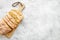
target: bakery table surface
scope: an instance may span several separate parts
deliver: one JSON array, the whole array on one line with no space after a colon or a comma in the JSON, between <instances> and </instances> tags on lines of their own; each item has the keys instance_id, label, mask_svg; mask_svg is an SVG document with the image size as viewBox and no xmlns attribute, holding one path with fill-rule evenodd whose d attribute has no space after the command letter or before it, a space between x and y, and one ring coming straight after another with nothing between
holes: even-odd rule
<instances>
[{"instance_id":1,"label":"bakery table surface","mask_svg":"<svg viewBox=\"0 0 60 40\"><path fill-rule=\"evenodd\" d=\"M22 12L24 16L24 18L22 22L20 23L18 27L13 34L11 38L8 38L4 36L0 36L0 40L60 40L60 0L0 0L0 18L2 18L6 13L7 12L11 9L12 9L12 5L11 7L12 3L13 3L17 1L19 1L23 3L24 3L25 7L25 8Z\"/></svg>"}]
</instances>

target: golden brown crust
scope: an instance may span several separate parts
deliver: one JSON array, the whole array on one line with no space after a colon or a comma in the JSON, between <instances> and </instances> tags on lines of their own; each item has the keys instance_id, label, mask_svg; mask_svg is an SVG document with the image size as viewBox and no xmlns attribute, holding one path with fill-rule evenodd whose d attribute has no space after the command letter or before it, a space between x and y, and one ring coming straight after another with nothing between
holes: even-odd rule
<instances>
[{"instance_id":1,"label":"golden brown crust","mask_svg":"<svg viewBox=\"0 0 60 40\"><path fill-rule=\"evenodd\" d=\"M20 10L15 10L13 9L11 10L17 14L17 16L22 17L23 20L23 16L22 12L18 11ZM21 19L20 17L19 19Z\"/></svg>"},{"instance_id":2,"label":"golden brown crust","mask_svg":"<svg viewBox=\"0 0 60 40\"><path fill-rule=\"evenodd\" d=\"M17 26L11 22L7 16L5 16L4 19L7 24L13 29Z\"/></svg>"},{"instance_id":3,"label":"golden brown crust","mask_svg":"<svg viewBox=\"0 0 60 40\"><path fill-rule=\"evenodd\" d=\"M14 11L14 13L17 17L19 19L19 23L23 18L23 15L20 11L16 10L12 10L13 13Z\"/></svg>"},{"instance_id":4,"label":"golden brown crust","mask_svg":"<svg viewBox=\"0 0 60 40\"><path fill-rule=\"evenodd\" d=\"M0 34L4 34L8 33L13 29L9 29L11 28L5 23L3 19L0 21Z\"/></svg>"},{"instance_id":5,"label":"golden brown crust","mask_svg":"<svg viewBox=\"0 0 60 40\"><path fill-rule=\"evenodd\" d=\"M7 16L13 23L17 25L18 24L14 18L8 13Z\"/></svg>"},{"instance_id":6,"label":"golden brown crust","mask_svg":"<svg viewBox=\"0 0 60 40\"><path fill-rule=\"evenodd\" d=\"M0 31L0 34L3 34L3 33L5 34L5 36L7 36L7 37L11 37L14 31L14 32L18 25L22 20L23 19L23 15L21 14L22 13L16 10L11 10L10 12L7 13L7 15L3 18L3 20L1 21L0 26L2 26L3 30L2 31ZM3 28L3 27L5 27L6 29ZM4 26L1 25L4 24ZM8 28L10 28L9 30ZM5 31L3 31L4 29ZM5 31L7 31L6 33ZM7 27L7 28L6 27ZM0 29L1 29L1 28ZM5 32L5 33L4 32Z\"/></svg>"},{"instance_id":7,"label":"golden brown crust","mask_svg":"<svg viewBox=\"0 0 60 40\"><path fill-rule=\"evenodd\" d=\"M6 37L10 38L13 34L16 29L13 30L9 33L5 34Z\"/></svg>"},{"instance_id":8,"label":"golden brown crust","mask_svg":"<svg viewBox=\"0 0 60 40\"><path fill-rule=\"evenodd\" d=\"M4 36L6 36L10 38L15 30L16 29L12 29L14 30L9 33ZM23 17L23 15L19 15L19 19L20 17L19 22L18 24L22 21ZM13 12L16 12L17 14L19 13L15 11L18 11L16 10L14 11L13 9ZM16 13L15 15L17 16ZM10 14L9 13L9 15L10 15ZM17 26L18 26L18 25L17 24ZM16 26L16 28L17 28L17 27Z\"/></svg>"},{"instance_id":9,"label":"golden brown crust","mask_svg":"<svg viewBox=\"0 0 60 40\"><path fill-rule=\"evenodd\" d=\"M16 12L12 10L11 12L12 12L14 16L15 14L15 16L18 21L17 21L19 24L20 20L20 16L19 16L17 12L16 14Z\"/></svg>"},{"instance_id":10,"label":"golden brown crust","mask_svg":"<svg viewBox=\"0 0 60 40\"><path fill-rule=\"evenodd\" d=\"M24 5L23 4L19 2L19 8L17 9L19 10L15 10L13 9L7 13L7 14L0 22L0 34L4 35L8 37L11 37L13 33L17 27L20 22L21 22L23 18L23 14L20 12L24 9ZM17 1L16 4L17 3L18 3ZM18 5L18 4L17 4L17 5Z\"/></svg>"},{"instance_id":11,"label":"golden brown crust","mask_svg":"<svg viewBox=\"0 0 60 40\"><path fill-rule=\"evenodd\" d=\"M10 15L15 19L17 23L19 23L19 19L17 17L14 13L10 11L9 14Z\"/></svg>"},{"instance_id":12,"label":"golden brown crust","mask_svg":"<svg viewBox=\"0 0 60 40\"><path fill-rule=\"evenodd\" d=\"M13 9L11 10L15 12L20 16L23 14L18 10L15 10Z\"/></svg>"}]
</instances>

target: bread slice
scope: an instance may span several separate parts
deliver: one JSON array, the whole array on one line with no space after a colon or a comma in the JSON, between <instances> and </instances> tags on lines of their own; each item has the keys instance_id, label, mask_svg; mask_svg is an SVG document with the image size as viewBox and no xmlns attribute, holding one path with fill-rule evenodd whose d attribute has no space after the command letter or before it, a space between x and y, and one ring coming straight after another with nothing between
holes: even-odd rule
<instances>
[{"instance_id":1,"label":"bread slice","mask_svg":"<svg viewBox=\"0 0 60 40\"><path fill-rule=\"evenodd\" d=\"M21 13L20 11L16 9L12 9L12 11L16 12L20 17L22 15L22 11Z\"/></svg>"},{"instance_id":2,"label":"bread slice","mask_svg":"<svg viewBox=\"0 0 60 40\"><path fill-rule=\"evenodd\" d=\"M18 24L14 18L8 13L7 12L7 17L15 24L17 25Z\"/></svg>"},{"instance_id":3,"label":"bread slice","mask_svg":"<svg viewBox=\"0 0 60 40\"><path fill-rule=\"evenodd\" d=\"M7 24L13 29L17 28L16 27L16 25L15 24L10 21L12 20L8 20L10 19L6 16L5 15L4 19Z\"/></svg>"},{"instance_id":4,"label":"bread slice","mask_svg":"<svg viewBox=\"0 0 60 40\"><path fill-rule=\"evenodd\" d=\"M16 10L12 10L13 13L14 11L14 13L17 17L19 20L20 23L21 19L23 19L23 15L20 11Z\"/></svg>"},{"instance_id":5,"label":"bread slice","mask_svg":"<svg viewBox=\"0 0 60 40\"><path fill-rule=\"evenodd\" d=\"M14 22L15 19L15 23L17 23L17 25L15 29L14 29L9 33L4 36L8 36L6 37L10 38L14 32L21 21L22 21L23 17L22 13L19 14L20 11L15 10L11 10L8 14L7 16L9 17L7 18L12 18ZM10 20L11 20L12 19L10 19ZM17 20L18 20L19 21L17 21Z\"/></svg>"},{"instance_id":6,"label":"bread slice","mask_svg":"<svg viewBox=\"0 0 60 40\"><path fill-rule=\"evenodd\" d=\"M18 5L19 3L19 7L18 10L14 10L14 9L8 12L6 16L0 21L0 34L4 34L6 36L10 38L16 29L20 22L21 22L23 18L23 14L20 12L24 9L24 5L23 4L19 2L17 2L13 3L13 5L14 7L16 3Z\"/></svg>"},{"instance_id":7,"label":"bread slice","mask_svg":"<svg viewBox=\"0 0 60 40\"><path fill-rule=\"evenodd\" d=\"M10 11L9 14L10 15L15 19L17 23L19 23L19 19L17 17L14 13Z\"/></svg>"},{"instance_id":8,"label":"bread slice","mask_svg":"<svg viewBox=\"0 0 60 40\"><path fill-rule=\"evenodd\" d=\"M3 19L0 21L0 34L1 34L3 35L8 33L13 30L7 25Z\"/></svg>"},{"instance_id":9,"label":"bread slice","mask_svg":"<svg viewBox=\"0 0 60 40\"><path fill-rule=\"evenodd\" d=\"M13 30L9 33L5 34L6 37L10 38L13 34L16 29Z\"/></svg>"}]
</instances>

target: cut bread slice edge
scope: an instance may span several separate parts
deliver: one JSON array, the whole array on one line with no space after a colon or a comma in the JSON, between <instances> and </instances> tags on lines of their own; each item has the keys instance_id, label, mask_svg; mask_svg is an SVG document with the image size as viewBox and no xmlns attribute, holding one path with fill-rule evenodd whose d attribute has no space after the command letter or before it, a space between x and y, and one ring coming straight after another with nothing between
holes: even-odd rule
<instances>
[{"instance_id":1,"label":"cut bread slice edge","mask_svg":"<svg viewBox=\"0 0 60 40\"><path fill-rule=\"evenodd\" d=\"M22 14L20 17L20 20L15 29L14 29L9 33L5 35L6 37L10 38L13 34L14 32L17 28L19 24L20 24L24 17Z\"/></svg>"}]
</instances>

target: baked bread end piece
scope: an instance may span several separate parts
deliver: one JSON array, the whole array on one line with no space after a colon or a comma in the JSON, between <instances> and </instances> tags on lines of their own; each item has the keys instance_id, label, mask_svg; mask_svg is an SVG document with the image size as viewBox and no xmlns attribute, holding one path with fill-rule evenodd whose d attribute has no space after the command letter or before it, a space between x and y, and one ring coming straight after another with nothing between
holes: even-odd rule
<instances>
[{"instance_id":1,"label":"baked bread end piece","mask_svg":"<svg viewBox=\"0 0 60 40\"><path fill-rule=\"evenodd\" d=\"M13 30L9 33L5 35L6 37L10 38L13 34L15 30L16 29Z\"/></svg>"}]
</instances>

